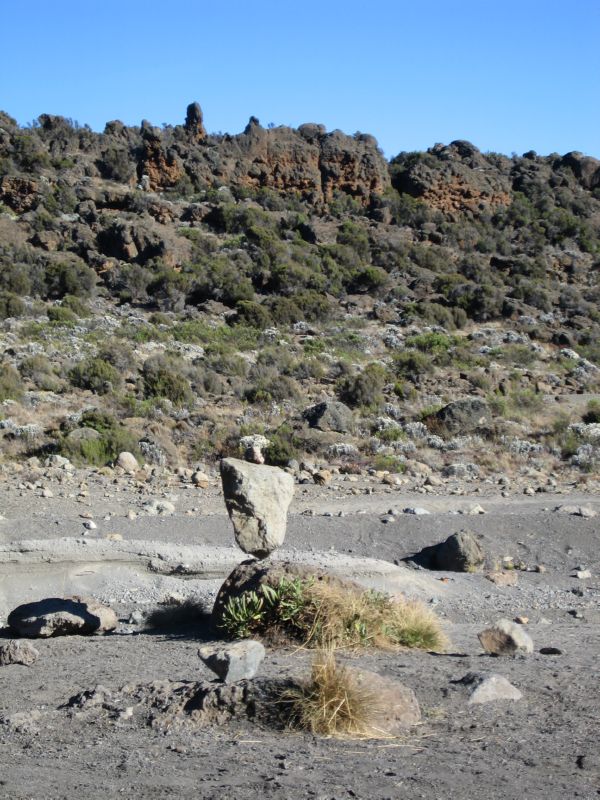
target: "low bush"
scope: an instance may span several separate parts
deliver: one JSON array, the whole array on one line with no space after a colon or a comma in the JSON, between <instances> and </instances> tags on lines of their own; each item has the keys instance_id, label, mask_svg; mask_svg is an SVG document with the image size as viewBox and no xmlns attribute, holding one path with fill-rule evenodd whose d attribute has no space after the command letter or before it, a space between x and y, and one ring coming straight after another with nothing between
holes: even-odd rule
<instances>
[{"instance_id":1,"label":"low bush","mask_svg":"<svg viewBox=\"0 0 600 800\"><path fill-rule=\"evenodd\" d=\"M97 394L105 394L113 391L119 387L121 383L121 375L119 371L109 363L101 358L88 358L75 365L69 372L69 377L72 384L78 388L90 390Z\"/></svg>"},{"instance_id":2,"label":"low bush","mask_svg":"<svg viewBox=\"0 0 600 800\"><path fill-rule=\"evenodd\" d=\"M150 358L144 363L142 371L144 386L144 393L146 398L165 398L171 401L174 405L179 406L191 405L194 399L189 381L180 373L176 364L162 357Z\"/></svg>"},{"instance_id":3,"label":"low bush","mask_svg":"<svg viewBox=\"0 0 600 800\"><path fill-rule=\"evenodd\" d=\"M600 424L600 399L591 399L587 405L587 409L582 418L583 422L589 424Z\"/></svg>"},{"instance_id":4,"label":"low bush","mask_svg":"<svg viewBox=\"0 0 600 800\"><path fill-rule=\"evenodd\" d=\"M24 389L21 377L15 368L9 364L5 363L0 363L0 402L9 399L14 400L18 400L22 397Z\"/></svg>"},{"instance_id":5,"label":"low bush","mask_svg":"<svg viewBox=\"0 0 600 800\"><path fill-rule=\"evenodd\" d=\"M383 403L382 391L386 380L386 370L381 364L371 363L364 368L361 372L341 378L338 382L336 389L336 394L341 401L353 407L377 408Z\"/></svg>"},{"instance_id":6,"label":"low bush","mask_svg":"<svg viewBox=\"0 0 600 800\"><path fill-rule=\"evenodd\" d=\"M0 320L7 319L13 317L20 317L24 315L26 309L25 305L18 295L12 292L1 291L0 294Z\"/></svg>"},{"instance_id":7,"label":"low bush","mask_svg":"<svg viewBox=\"0 0 600 800\"><path fill-rule=\"evenodd\" d=\"M97 466L103 466L115 461L121 451L131 452L140 460L141 455L136 437L111 414L99 411L90 411L83 414L78 424L82 428L91 428L99 434L98 438L82 438L74 439L64 436L60 444L60 450L63 455L71 460L76 464L87 464Z\"/></svg>"},{"instance_id":8,"label":"low bush","mask_svg":"<svg viewBox=\"0 0 600 800\"><path fill-rule=\"evenodd\" d=\"M439 651L446 643L437 617L418 601L398 601L382 593L331 582L297 578L291 579L281 578L275 587L264 583L256 591L250 590L229 599L224 611L221 627L233 638L256 635L278 637L310 646L330 645L362 648L371 647L384 648L405 647Z\"/></svg>"}]
</instances>

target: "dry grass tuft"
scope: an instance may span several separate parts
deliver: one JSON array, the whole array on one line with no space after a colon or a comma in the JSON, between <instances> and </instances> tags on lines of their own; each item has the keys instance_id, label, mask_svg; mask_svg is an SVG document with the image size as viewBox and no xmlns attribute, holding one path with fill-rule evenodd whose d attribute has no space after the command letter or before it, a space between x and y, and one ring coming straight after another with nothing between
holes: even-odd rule
<instances>
[{"instance_id":1,"label":"dry grass tuft","mask_svg":"<svg viewBox=\"0 0 600 800\"><path fill-rule=\"evenodd\" d=\"M372 646L383 649L402 647L440 651L448 644L437 616L418 600L395 599L386 594L372 591L349 591L332 584L321 583L310 587L311 600L315 610L313 625L307 640L321 647L326 641L349 647L365 647Z\"/></svg>"},{"instance_id":2,"label":"dry grass tuft","mask_svg":"<svg viewBox=\"0 0 600 800\"><path fill-rule=\"evenodd\" d=\"M370 737L380 737L384 735L377 726L378 720L384 710L379 703L376 693L361 685L351 671L337 663L333 647L326 647L319 652L313 663L311 677L306 684L287 691L282 699L283 704L287 705L292 725L322 736L359 738Z\"/></svg>"}]
</instances>

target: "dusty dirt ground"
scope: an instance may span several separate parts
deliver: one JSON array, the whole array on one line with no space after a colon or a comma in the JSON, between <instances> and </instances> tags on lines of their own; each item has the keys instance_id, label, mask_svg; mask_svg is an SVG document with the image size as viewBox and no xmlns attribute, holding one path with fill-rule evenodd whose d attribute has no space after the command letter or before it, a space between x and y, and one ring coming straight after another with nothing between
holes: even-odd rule
<instances>
[{"instance_id":1,"label":"dusty dirt ground","mask_svg":"<svg viewBox=\"0 0 600 800\"><path fill-rule=\"evenodd\" d=\"M350 498L311 487L309 492L298 494L290 515L286 551L290 557L367 557L400 564L400 575L415 577L415 593L436 608L452 644L447 654L419 652L343 654L342 660L398 678L417 692L424 723L397 740L338 741L242 721L201 729L183 726L165 734L148 726L140 718L114 719L109 713L71 714L63 707L73 695L101 684L107 687L166 679L188 681L211 678L196 654L205 630L201 623L145 630L134 613L154 607L162 592L209 601L221 579L189 569L158 576L147 569L145 557L112 563L108 573L89 558L86 581L102 599L111 600L122 621L116 633L101 637L66 637L34 642L41 655L33 666L0 666L0 798L52 800L83 798L261 798L461 798L594 798L600 793L600 517L585 519L552 511L560 503L580 503L600 512L600 502L592 495L486 496L414 495L398 491ZM82 565L61 563L57 540L81 541L81 505L67 498L36 499L5 485L0 534L0 620L18 602L74 587ZM175 516L126 518L126 511L137 503L136 494L124 490L118 498L106 498L99 483L88 499L98 525L84 540L105 543L107 533L121 533L120 551L132 542L137 552L156 542L187 558L207 547L231 548L234 539L217 490L179 499ZM516 587L497 587L482 574L430 573L404 566L403 558L463 527L479 533L491 567L509 556L530 568L543 564L545 572L519 571ZM528 658L494 658L483 653L476 635L488 622L524 614L536 649ZM470 671L502 673L523 693L523 699L469 707L467 689L457 681ZM277 677L308 674L312 654L304 650L270 649L260 675ZM397 522L382 524L380 517L389 507L426 506L430 516L399 515ZM457 514L476 501L488 511L479 517ZM590 579L577 579L575 570L583 567L592 571ZM556 647L561 654L542 655L543 647ZM37 540L38 551L23 542Z\"/></svg>"}]
</instances>

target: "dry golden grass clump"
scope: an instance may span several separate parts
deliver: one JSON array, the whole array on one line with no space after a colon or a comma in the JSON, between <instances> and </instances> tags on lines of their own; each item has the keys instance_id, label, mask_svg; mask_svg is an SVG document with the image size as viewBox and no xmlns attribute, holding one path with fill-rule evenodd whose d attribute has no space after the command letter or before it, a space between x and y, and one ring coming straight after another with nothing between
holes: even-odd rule
<instances>
[{"instance_id":1,"label":"dry golden grass clump","mask_svg":"<svg viewBox=\"0 0 600 800\"><path fill-rule=\"evenodd\" d=\"M373 737L385 735L377 724L384 711L376 692L362 685L356 675L350 670L338 664L332 647L327 647L319 652L313 664L310 680L306 684L288 690L282 698L282 704L286 706L291 724L317 735L344 737Z\"/></svg>"},{"instance_id":2,"label":"dry golden grass clump","mask_svg":"<svg viewBox=\"0 0 600 800\"><path fill-rule=\"evenodd\" d=\"M374 647L386 649L404 647L438 651L444 649L446 641L438 618L419 601L392 598L386 594L335 581L328 582L297 578L283 578L275 585L262 584L258 588L230 598L225 607L221 626L233 637L262 636L280 638L310 646L319 647L330 644L339 647Z\"/></svg>"}]
</instances>

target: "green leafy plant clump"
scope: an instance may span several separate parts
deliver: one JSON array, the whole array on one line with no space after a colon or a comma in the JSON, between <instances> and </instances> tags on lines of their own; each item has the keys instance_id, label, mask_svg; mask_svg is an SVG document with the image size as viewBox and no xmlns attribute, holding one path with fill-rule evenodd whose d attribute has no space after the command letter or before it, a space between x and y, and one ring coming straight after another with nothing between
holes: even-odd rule
<instances>
[{"instance_id":1,"label":"green leafy plant clump","mask_svg":"<svg viewBox=\"0 0 600 800\"><path fill-rule=\"evenodd\" d=\"M297 578L281 578L276 585L262 583L257 590L248 590L240 595L229 598L224 610L221 626L231 638L243 638L255 635L280 638L310 646L319 647L327 645L355 648L377 647L382 648L404 647L431 650L443 650L445 639L436 616L417 601L397 601L386 594L332 582Z\"/></svg>"}]
</instances>

